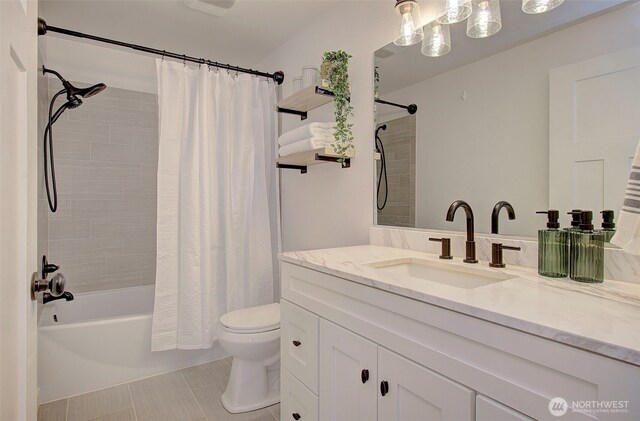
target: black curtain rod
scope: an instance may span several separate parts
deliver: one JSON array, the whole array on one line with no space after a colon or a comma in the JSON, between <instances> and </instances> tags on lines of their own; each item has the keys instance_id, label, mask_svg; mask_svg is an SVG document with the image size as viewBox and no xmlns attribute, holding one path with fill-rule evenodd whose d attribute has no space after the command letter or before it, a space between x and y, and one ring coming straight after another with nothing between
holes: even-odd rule
<instances>
[{"instance_id":1,"label":"black curtain rod","mask_svg":"<svg viewBox=\"0 0 640 421\"><path fill-rule=\"evenodd\" d=\"M415 104L411 104L407 106L404 105L391 102L380 99L375 99L375 102L378 103L392 106L405 109L412 115L416 113L417 111L417 105Z\"/></svg>"},{"instance_id":2,"label":"black curtain rod","mask_svg":"<svg viewBox=\"0 0 640 421\"><path fill-rule=\"evenodd\" d=\"M82 33L62 28L47 25L47 24L42 18L38 18L38 35L44 35L49 31L64 34L70 36L89 39L100 42L121 46L143 52L181 60L184 62L191 62L237 72L246 73L271 79L281 85L284 80L284 74L281 70L274 73L261 72L257 70L249 69L204 59L147 47Z\"/></svg>"}]
</instances>

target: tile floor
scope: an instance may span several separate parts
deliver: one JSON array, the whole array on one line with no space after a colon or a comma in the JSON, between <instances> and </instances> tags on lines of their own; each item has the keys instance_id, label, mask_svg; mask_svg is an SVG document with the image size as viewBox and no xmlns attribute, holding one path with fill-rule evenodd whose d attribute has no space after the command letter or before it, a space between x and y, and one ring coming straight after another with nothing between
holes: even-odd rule
<instances>
[{"instance_id":1,"label":"tile floor","mask_svg":"<svg viewBox=\"0 0 640 421\"><path fill-rule=\"evenodd\" d=\"M225 359L109 388L41 405L38 412L38 421L279 421L280 413L279 405L243 414L230 414L222 406L220 396L224 392L231 368L231 358Z\"/></svg>"}]
</instances>

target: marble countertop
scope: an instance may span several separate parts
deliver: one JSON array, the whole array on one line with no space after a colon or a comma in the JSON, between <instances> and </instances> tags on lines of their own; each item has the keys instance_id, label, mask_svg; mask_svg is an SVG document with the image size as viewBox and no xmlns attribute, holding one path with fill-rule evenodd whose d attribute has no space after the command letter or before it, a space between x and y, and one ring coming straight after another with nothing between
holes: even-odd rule
<instances>
[{"instance_id":1,"label":"marble countertop","mask_svg":"<svg viewBox=\"0 0 640 421\"><path fill-rule=\"evenodd\" d=\"M640 285L606 280L603 284L584 284L565 279L553 279L539 276L535 270L511 266L503 269L488 268L487 262L481 262L473 267L506 274L514 278L471 289L466 289L413 278L399 279L367 264L394 259L413 258L424 259L442 263L436 255L403 249L371 245L284 253L280 255L280 260L298 265L475 317L640 366ZM458 258L445 262L462 270L470 266Z\"/></svg>"}]
</instances>

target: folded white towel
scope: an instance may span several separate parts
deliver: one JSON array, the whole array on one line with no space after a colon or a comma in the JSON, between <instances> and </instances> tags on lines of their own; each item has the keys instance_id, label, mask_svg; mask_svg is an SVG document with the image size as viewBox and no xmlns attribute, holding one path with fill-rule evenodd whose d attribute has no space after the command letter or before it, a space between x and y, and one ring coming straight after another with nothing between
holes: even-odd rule
<instances>
[{"instance_id":1,"label":"folded white towel","mask_svg":"<svg viewBox=\"0 0 640 421\"><path fill-rule=\"evenodd\" d=\"M301 152L308 151L324 147L333 143L334 141L333 136L316 136L298 141L279 147L279 154L281 157Z\"/></svg>"},{"instance_id":2,"label":"folded white towel","mask_svg":"<svg viewBox=\"0 0 640 421\"><path fill-rule=\"evenodd\" d=\"M292 130L281 135L278 139L278 144L282 146L301 140L302 140L319 135L333 134L335 127L335 122L329 122L325 123L319 122L313 122L315 123L310 123Z\"/></svg>"},{"instance_id":3,"label":"folded white towel","mask_svg":"<svg viewBox=\"0 0 640 421\"><path fill-rule=\"evenodd\" d=\"M640 255L640 143L639 143L634 159L622 208L617 223L617 228L616 233L611 240L611 243L620 247L627 253L635 255Z\"/></svg>"}]
</instances>

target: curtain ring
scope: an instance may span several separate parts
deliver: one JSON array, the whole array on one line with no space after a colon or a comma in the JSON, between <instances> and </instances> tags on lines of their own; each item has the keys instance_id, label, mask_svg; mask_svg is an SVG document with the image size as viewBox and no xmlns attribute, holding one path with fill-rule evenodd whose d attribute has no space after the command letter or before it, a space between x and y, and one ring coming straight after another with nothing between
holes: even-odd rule
<instances>
[{"instance_id":1,"label":"curtain ring","mask_svg":"<svg viewBox=\"0 0 640 421\"><path fill-rule=\"evenodd\" d=\"M164 49L162 52L162 58L161 56L162 61L163 63L165 58L166 52Z\"/></svg>"},{"instance_id":2,"label":"curtain ring","mask_svg":"<svg viewBox=\"0 0 640 421\"><path fill-rule=\"evenodd\" d=\"M183 55L183 64L186 68L186 55Z\"/></svg>"}]
</instances>

